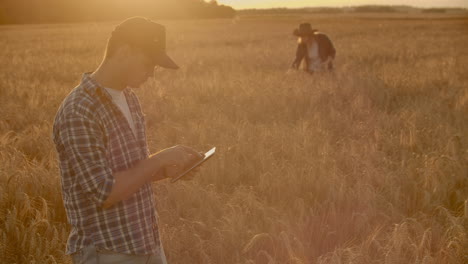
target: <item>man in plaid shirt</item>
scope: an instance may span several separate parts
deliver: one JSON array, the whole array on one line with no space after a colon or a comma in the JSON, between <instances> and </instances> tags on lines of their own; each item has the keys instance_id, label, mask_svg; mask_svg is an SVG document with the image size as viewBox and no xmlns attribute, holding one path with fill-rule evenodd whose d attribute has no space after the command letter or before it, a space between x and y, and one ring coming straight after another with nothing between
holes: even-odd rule
<instances>
[{"instance_id":1,"label":"man in plaid shirt","mask_svg":"<svg viewBox=\"0 0 468 264\"><path fill-rule=\"evenodd\" d=\"M57 112L53 128L53 137L58 155L61 178L63 200L71 230L67 245L67 254L71 254L74 263L167 263L158 232L157 216L151 182L174 176L203 156L192 148L181 146L176 146L152 155L149 154L146 139L144 118L137 97L129 87L137 88L152 75L156 65L177 70L178 66L165 53L165 27L145 18L135 17L126 20L116 27L109 38L104 59L96 71L84 74L80 85L73 89L63 102Z\"/></svg>"}]
</instances>

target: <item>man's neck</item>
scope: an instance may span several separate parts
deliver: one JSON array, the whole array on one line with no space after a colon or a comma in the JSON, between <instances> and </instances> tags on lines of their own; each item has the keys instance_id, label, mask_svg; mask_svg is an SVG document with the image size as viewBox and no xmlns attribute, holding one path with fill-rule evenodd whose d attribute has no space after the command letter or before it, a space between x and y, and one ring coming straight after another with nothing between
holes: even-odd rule
<instances>
[{"instance_id":1,"label":"man's neck","mask_svg":"<svg viewBox=\"0 0 468 264\"><path fill-rule=\"evenodd\" d=\"M125 81L122 78L124 75L118 71L118 70L111 66L111 64L104 61L91 75L91 79L92 78L103 87L112 88L112 89L121 91L125 89L126 87Z\"/></svg>"}]
</instances>

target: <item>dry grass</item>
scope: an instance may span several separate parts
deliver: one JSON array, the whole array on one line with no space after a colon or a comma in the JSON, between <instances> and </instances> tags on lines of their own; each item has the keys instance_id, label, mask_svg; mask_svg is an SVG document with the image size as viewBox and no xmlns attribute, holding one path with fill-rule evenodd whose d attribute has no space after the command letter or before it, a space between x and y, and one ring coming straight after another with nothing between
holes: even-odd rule
<instances>
[{"instance_id":1,"label":"dry grass","mask_svg":"<svg viewBox=\"0 0 468 264\"><path fill-rule=\"evenodd\" d=\"M170 263L468 263L468 221L464 215L464 202L468 197L468 78L466 74L468 34L468 19L409 20L405 19L364 19L339 15L330 17L263 17L208 21L168 21L171 54L184 67L177 72L163 71L138 91L146 114L150 147L153 152L175 144L185 144L204 150L217 145L218 152L195 181L172 184L165 182L155 184L163 240ZM101 58L107 35L114 24L0 26L0 103L0 263L70 263L63 253L68 232L60 191L60 177L50 136L53 117L60 102L79 81L82 72L94 70ZM310 77L300 72L287 72L296 44L290 33L302 20L310 20L312 24L330 35L338 50L336 73Z\"/></svg>"}]
</instances>

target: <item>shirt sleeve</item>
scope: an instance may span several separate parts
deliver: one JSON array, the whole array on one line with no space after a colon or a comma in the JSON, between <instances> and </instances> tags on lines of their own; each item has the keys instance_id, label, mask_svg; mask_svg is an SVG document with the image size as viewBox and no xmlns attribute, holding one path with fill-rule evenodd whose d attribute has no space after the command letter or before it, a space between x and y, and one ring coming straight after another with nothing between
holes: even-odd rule
<instances>
[{"instance_id":1,"label":"shirt sleeve","mask_svg":"<svg viewBox=\"0 0 468 264\"><path fill-rule=\"evenodd\" d=\"M324 35L325 39L326 43L327 42L328 49L329 53L328 51L329 56L330 56L334 59L336 55L336 50L332 42L328 36Z\"/></svg>"},{"instance_id":2,"label":"shirt sleeve","mask_svg":"<svg viewBox=\"0 0 468 264\"><path fill-rule=\"evenodd\" d=\"M300 65L301 62L306 55L307 53L307 46L303 43L301 43L297 45L296 53L296 57L294 62L293 63L293 67L297 69Z\"/></svg>"},{"instance_id":3,"label":"shirt sleeve","mask_svg":"<svg viewBox=\"0 0 468 264\"><path fill-rule=\"evenodd\" d=\"M76 112L71 114L67 115L60 129L60 137L68 160L72 167L75 176L78 183L89 196L91 200L100 205L106 200L110 193L115 180L111 170L106 159L106 151L104 135L101 128L94 118Z\"/></svg>"}]
</instances>

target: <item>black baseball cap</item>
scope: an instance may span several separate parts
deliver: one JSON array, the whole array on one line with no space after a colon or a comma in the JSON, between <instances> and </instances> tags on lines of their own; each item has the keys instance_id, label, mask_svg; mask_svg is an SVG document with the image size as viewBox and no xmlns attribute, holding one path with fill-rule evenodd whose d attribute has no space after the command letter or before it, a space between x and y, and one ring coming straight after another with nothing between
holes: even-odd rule
<instances>
[{"instance_id":1,"label":"black baseball cap","mask_svg":"<svg viewBox=\"0 0 468 264\"><path fill-rule=\"evenodd\" d=\"M154 64L166 68L173 69L177 69L180 67L166 54L166 29L164 26L144 17L132 17L125 20L114 28L109 41L116 41L140 48L146 52L154 60Z\"/></svg>"}]
</instances>

